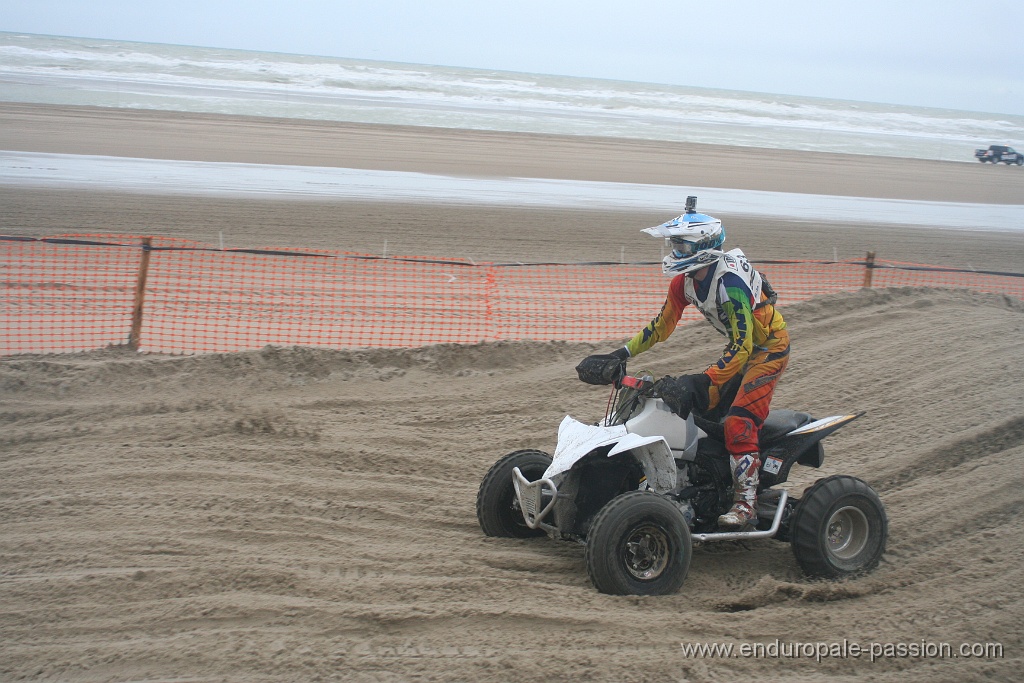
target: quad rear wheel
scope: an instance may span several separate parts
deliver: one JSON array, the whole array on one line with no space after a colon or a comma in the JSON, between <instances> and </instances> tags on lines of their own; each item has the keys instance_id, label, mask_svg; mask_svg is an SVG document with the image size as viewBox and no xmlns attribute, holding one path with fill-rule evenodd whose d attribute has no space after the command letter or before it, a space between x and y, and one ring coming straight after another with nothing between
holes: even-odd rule
<instances>
[{"instance_id":1,"label":"quad rear wheel","mask_svg":"<svg viewBox=\"0 0 1024 683\"><path fill-rule=\"evenodd\" d=\"M819 480L805 492L794 514L790 529L791 544L797 560L804 572L810 577L835 579L867 572L877 566L885 549L888 532L888 522L884 507L875 491L863 481L854 477L839 475Z\"/></svg>"},{"instance_id":2,"label":"quad rear wheel","mask_svg":"<svg viewBox=\"0 0 1024 683\"><path fill-rule=\"evenodd\" d=\"M636 491L617 496L600 510L591 525L586 544L585 558L589 576L599 592L617 595L664 595L674 593L681 587L689 568L692 552L690 532L681 511L667 499L655 493Z\"/></svg>"},{"instance_id":3,"label":"quad rear wheel","mask_svg":"<svg viewBox=\"0 0 1024 683\"><path fill-rule=\"evenodd\" d=\"M526 524L516 498L513 480L513 469L518 467L525 478L533 482L540 478L552 461L551 456L542 451L532 449L513 451L498 460L490 469L483 479L479 488L477 502L477 517L482 530L487 536L525 538L546 535L542 529L530 529Z\"/></svg>"}]
</instances>

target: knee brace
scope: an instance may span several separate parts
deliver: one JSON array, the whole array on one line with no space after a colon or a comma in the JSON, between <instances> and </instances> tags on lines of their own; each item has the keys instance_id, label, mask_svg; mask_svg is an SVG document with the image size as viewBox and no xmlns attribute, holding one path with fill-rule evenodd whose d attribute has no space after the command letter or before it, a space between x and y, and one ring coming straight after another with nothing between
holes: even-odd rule
<instances>
[{"instance_id":1,"label":"knee brace","mask_svg":"<svg viewBox=\"0 0 1024 683\"><path fill-rule=\"evenodd\" d=\"M730 413L726 417L724 423L725 441L726 449L730 454L735 455L750 453L755 453L759 451L759 426L751 418Z\"/></svg>"}]
</instances>

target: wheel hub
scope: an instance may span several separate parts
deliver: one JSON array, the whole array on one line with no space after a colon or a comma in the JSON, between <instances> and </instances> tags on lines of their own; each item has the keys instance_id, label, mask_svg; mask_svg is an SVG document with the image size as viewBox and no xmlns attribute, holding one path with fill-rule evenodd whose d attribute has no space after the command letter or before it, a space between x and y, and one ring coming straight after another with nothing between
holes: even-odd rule
<instances>
[{"instance_id":1,"label":"wheel hub","mask_svg":"<svg viewBox=\"0 0 1024 683\"><path fill-rule=\"evenodd\" d=\"M669 542L667 534L661 529L656 526L648 524L637 528L628 536L624 550L624 558L627 571L636 578L642 580L651 580L660 576L668 564L669 556Z\"/></svg>"},{"instance_id":2,"label":"wheel hub","mask_svg":"<svg viewBox=\"0 0 1024 683\"><path fill-rule=\"evenodd\" d=\"M826 528L826 536L829 552L839 559L848 560L858 555L867 544L869 531L869 523L864 513L858 507L848 506L835 511L829 519Z\"/></svg>"}]
</instances>

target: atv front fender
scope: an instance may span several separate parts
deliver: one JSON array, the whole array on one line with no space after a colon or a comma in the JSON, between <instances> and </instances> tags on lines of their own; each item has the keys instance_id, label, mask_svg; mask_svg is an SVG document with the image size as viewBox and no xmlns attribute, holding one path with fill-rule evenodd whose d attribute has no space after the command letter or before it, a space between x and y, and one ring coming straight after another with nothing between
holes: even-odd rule
<instances>
[{"instance_id":1,"label":"atv front fender","mask_svg":"<svg viewBox=\"0 0 1024 683\"><path fill-rule=\"evenodd\" d=\"M665 438L660 436L643 437L629 432L624 425L605 426L584 424L567 415L559 426L558 439L552 463L543 475L544 479L554 479L567 472L580 460L597 449L610 446L607 457L626 452L631 452L644 469L648 484L657 492L673 491L677 485L677 470L672 452Z\"/></svg>"},{"instance_id":2,"label":"atv front fender","mask_svg":"<svg viewBox=\"0 0 1024 683\"><path fill-rule=\"evenodd\" d=\"M666 440L659 436L644 437L634 434L628 434L617 442L615 446L608 452L608 457L625 452L632 452L644 469L648 484L655 492L664 493L672 491L677 487L677 469L674 457Z\"/></svg>"}]
</instances>

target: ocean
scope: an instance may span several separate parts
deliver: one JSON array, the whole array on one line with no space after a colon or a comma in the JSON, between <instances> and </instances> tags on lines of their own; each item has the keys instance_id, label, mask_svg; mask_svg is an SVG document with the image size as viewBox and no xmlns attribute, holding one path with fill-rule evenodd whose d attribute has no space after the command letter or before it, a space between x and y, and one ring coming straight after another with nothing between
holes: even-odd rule
<instances>
[{"instance_id":1,"label":"ocean","mask_svg":"<svg viewBox=\"0 0 1024 683\"><path fill-rule=\"evenodd\" d=\"M149 109L372 123L677 141L972 162L974 148L996 144L1024 147L1024 116L995 114L598 79L198 47L20 34L0 32L0 101Z\"/></svg>"}]
</instances>

